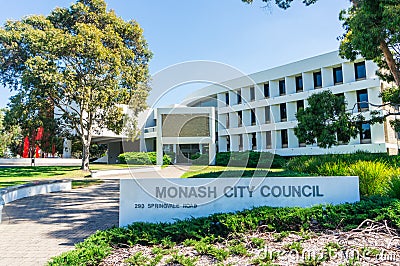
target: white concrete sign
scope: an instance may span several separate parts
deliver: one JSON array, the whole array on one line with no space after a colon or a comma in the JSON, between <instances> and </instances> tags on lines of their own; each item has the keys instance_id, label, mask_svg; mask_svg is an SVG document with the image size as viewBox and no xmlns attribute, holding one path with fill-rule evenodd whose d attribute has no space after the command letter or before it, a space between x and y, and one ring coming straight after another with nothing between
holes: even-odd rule
<instances>
[{"instance_id":1,"label":"white concrete sign","mask_svg":"<svg viewBox=\"0 0 400 266\"><path fill-rule=\"evenodd\" d=\"M120 202L119 225L125 226L134 222L172 222L178 219L183 219L206 216L214 213L233 212L260 206L285 207L306 207L321 204L330 204L353 203L359 201L359 177L269 177L267 178L223 178L211 179L205 178L183 179L127 179L121 180L120 187Z\"/></svg>"}]
</instances>

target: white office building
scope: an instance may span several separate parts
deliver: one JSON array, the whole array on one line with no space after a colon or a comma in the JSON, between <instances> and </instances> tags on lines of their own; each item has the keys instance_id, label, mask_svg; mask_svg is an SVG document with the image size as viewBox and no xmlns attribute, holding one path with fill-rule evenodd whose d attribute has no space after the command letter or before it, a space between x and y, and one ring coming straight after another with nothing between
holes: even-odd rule
<instances>
[{"instance_id":1,"label":"white office building","mask_svg":"<svg viewBox=\"0 0 400 266\"><path fill-rule=\"evenodd\" d=\"M325 154L330 153L350 153L359 150L377 153L387 152L393 154L398 152L397 136L387 120L385 123L371 125L367 123L362 125L362 133L351 141L328 149L319 148L316 144L308 145L299 142L293 131L297 124L295 115L298 109L307 107L307 98L312 94L326 90L345 97L349 111L355 114L362 112L368 117L369 112L376 109L375 105L383 104L379 94L386 84L376 75L377 67L372 61L366 61L361 58L354 62L350 62L339 57L338 52L332 52L245 76L216 85L211 85L197 91L188 96L183 104L152 110L147 119L140 142L140 151L158 151L158 163L162 164L162 152L172 152L176 155L175 163L190 162L189 158L196 153L209 154L209 162L213 165L216 152L253 150L258 151L268 151L284 156Z\"/></svg>"}]
</instances>

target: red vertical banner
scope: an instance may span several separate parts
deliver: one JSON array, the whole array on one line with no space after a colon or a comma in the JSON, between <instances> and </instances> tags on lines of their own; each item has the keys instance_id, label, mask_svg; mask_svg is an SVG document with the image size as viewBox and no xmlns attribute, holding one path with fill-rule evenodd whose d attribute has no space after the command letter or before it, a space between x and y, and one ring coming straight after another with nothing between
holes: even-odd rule
<instances>
[{"instance_id":1,"label":"red vertical banner","mask_svg":"<svg viewBox=\"0 0 400 266\"><path fill-rule=\"evenodd\" d=\"M35 152L35 158L40 158L40 154L39 153L40 149L38 145L36 145Z\"/></svg>"},{"instance_id":2,"label":"red vertical banner","mask_svg":"<svg viewBox=\"0 0 400 266\"><path fill-rule=\"evenodd\" d=\"M30 149L29 145L30 147L29 142L29 138L27 137L25 137L24 141L23 154L23 158L29 158L29 147Z\"/></svg>"},{"instance_id":3,"label":"red vertical banner","mask_svg":"<svg viewBox=\"0 0 400 266\"><path fill-rule=\"evenodd\" d=\"M39 127L37 131L36 138L37 141L42 139L43 137L44 128L43 127Z\"/></svg>"}]
</instances>

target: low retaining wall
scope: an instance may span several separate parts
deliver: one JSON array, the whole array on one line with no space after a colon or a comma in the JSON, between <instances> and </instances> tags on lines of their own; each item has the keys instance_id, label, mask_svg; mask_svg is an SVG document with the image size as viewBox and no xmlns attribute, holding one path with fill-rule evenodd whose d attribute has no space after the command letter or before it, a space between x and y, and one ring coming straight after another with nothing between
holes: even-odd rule
<instances>
[{"instance_id":1,"label":"low retaining wall","mask_svg":"<svg viewBox=\"0 0 400 266\"><path fill-rule=\"evenodd\" d=\"M0 190L0 224L2 220L1 217L2 210L4 205L8 203L22 198L29 197L37 195L50 193L53 192L68 191L72 189L72 180L57 180L55 181L44 181L29 183L21 185L9 187Z\"/></svg>"}]
</instances>

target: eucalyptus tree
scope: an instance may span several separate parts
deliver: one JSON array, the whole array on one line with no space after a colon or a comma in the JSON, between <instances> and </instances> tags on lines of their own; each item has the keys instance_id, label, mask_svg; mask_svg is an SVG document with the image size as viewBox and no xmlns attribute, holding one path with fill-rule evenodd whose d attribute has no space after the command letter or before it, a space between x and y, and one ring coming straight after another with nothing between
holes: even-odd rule
<instances>
[{"instance_id":1,"label":"eucalyptus tree","mask_svg":"<svg viewBox=\"0 0 400 266\"><path fill-rule=\"evenodd\" d=\"M82 170L89 170L89 150L93 135L97 131L105 128L117 133L122 132L125 117L122 106L130 103L133 116L146 108L146 97L149 92L149 76L148 63L152 56L140 26L135 20L125 21L116 15L114 11L107 10L105 0L79 0L66 8L55 8L48 16L40 15L29 16L17 21L7 21L0 31L0 82L16 91L26 103L38 96L49 100L63 129L80 137L82 141ZM135 121L130 121L130 131L137 131Z\"/></svg>"}]
</instances>

